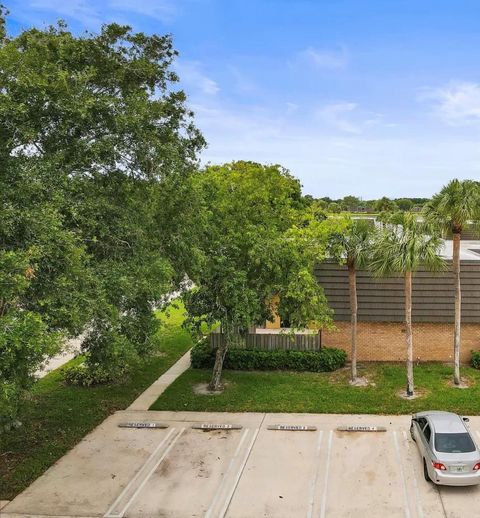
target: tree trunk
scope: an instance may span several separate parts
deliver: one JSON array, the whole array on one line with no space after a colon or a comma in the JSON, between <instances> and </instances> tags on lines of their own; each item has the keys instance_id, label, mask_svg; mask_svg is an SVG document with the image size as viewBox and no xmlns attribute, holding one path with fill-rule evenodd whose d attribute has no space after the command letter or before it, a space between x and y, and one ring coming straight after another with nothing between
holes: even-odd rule
<instances>
[{"instance_id":1,"label":"tree trunk","mask_svg":"<svg viewBox=\"0 0 480 518\"><path fill-rule=\"evenodd\" d=\"M414 396L413 366L413 347L412 324L412 272L410 271L405 273L405 278L404 280L405 284L404 288L405 292L405 324L407 355L407 396Z\"/></svg>"},{"instance_id":2,"label":"tree trunk","mask_svg":"<svg viewBox=\"0 0 480 518\"><path fill-rule=\"evenodd\" d=\"M349 276L350 307L351 311L351 381L355 382L357 378L357 302L356 279L355 265L351 264L348 266Z\"/></svg>"},{"instance_id":3,"label":"tree trunk","mask_svg":"<svg viewBox=\"0 0 480 518\"><path fill-rule=\"evenodd\" d=\"M220 390L220 385L223 367L225 356L227 352L231 337L230 326L227 324L224 328L223 336L220 340L216 352L215 361L212 374L211 380L207 388L212 391Z\"/></svg>"},{"instance_id":4,"label":"tree trunk","mask_svg":"<svg viewBox=\"0 0 480 518\"><path fill-rule=\"evenodd\" d=\"M453 267L455 282L455 307L454 340L454 385L460 385L460 356L461 334L461 290L460 269L461 271L460 262L460 249L461 233L453 233Z\"/></svg>"}]
</instances>

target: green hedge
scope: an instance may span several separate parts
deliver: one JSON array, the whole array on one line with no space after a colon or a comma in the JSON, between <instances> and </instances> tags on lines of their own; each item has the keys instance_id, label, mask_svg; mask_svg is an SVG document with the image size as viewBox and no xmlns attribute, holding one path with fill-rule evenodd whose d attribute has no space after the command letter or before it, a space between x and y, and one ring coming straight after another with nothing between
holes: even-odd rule
<instances>
[{"instance_id":1,"label":"green hedge","mask_svg":"<svg viewBox=\"0 0 480 518\"><path fill-rule=\"evenodd\" d=\"M234 370L279 370L325 372L333 371L344 366L347 358L346 354L343 350L332 348L324 348L318 351L309 351L275 350L271 351L244 349L231 349L227 352L224 363L224 368ZM191 363L193 368L213 368L215 357L215 351L211 349L208 338L199 342L191 351Z\"/></svg>"},{"instance_id":2,"label":"green hedge","mask_svg":"<svg viewBox=\"0 0 480 518\"><path fill-rule=\"evenodd\" d=\"M476 369L480 369L480 351L472 351L471 356L471 365Z\"/></svg>"}]
</instances>

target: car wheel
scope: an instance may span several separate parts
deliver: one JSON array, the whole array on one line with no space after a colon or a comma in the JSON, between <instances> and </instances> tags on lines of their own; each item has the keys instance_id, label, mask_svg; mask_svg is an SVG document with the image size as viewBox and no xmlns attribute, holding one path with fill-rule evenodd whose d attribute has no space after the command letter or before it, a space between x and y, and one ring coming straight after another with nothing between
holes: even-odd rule
<instances>
[{"instance_id":1,"label":"car wheel","mask_svg":"<svg viewBox=\"0 0 480 518\"><path fill-rule=\"evenodd\" d=\"M416 440L414 434L413 427L413 423L410 428L410 434L413 441L416 442Z\"/></svg>"},{"instance_id":2,"label":"car wheel","mask_svg":"<svg viewBox=\"0 0 480 518\"><path fill-rule=\"evenodd\" d=\"M427 482L431 482L431 480L428 472L426 463L424 458L423 463L424 477Z\"/></svg>"}]
</instances>

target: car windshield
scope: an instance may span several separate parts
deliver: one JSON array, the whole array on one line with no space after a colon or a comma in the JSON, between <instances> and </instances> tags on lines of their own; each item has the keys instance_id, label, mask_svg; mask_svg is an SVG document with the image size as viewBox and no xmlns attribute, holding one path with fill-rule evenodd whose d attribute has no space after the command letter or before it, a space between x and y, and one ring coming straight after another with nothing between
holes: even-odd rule
<instances>
[{"instance_id":1,"label":"car windshield","mask_svg":"<svg viewBox=\"0 0 480 518\"><path fill-rule=\"evenodd\" d=\"M475 451L475 446L469 434L467 433L435 433L435 447L438 452L449 453L465 453Z\"/></svg>"}]
</instances>

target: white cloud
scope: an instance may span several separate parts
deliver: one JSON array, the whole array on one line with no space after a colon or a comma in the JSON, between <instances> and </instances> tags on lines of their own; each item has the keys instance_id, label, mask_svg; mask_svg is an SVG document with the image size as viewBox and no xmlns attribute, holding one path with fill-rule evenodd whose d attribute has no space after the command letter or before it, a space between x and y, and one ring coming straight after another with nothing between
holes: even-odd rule
<instances>
[{"instance_id":1,"label":"white cloud","mask_svg":"<svg viewBox=\"0 0 480 518\"><path fill-rule=\"evenodd\" d=\"M257 91L257 86L255 82L251 79L242 71L237 67L229 63L228 69L232 76L235 82L234 86L237 91L241 93L251 93Z\"/></svg>"},{"instance_id":2,"label":"white cloud","mask_svg":"<svg viewBox=\"0 0 480 518\"><path fill-rule=\"evenodd\" d=\"M424 90L420 96L420 100L434 101L434 112L443 120L448 124L456 126L461 125L480 122L480 84L471 82L452 82L441 88Z\"/></svg>"},{"instance_id":3,"label":"white cloud","mask_svg":"<svg viewBox=\"0 0 480 518\"><path fill-rule=\"evenodd\" d=\"M100 23L123 20L128 23L127 19L129 14L144 16L162 22L170 22L179 12L178 4L174 4L174 0L106 0L102 3L94 0L11 0L9 7L15 19L32 24L44 23L46 15L48 23L54 22L56 18L62 18L68 21L75 21L87 28L98 30Z\"/></svg>"},{"instance_id":4,"label":"white cloud","mask_svg":"<svg viewBox=\"0 0 480 518\"><path fill-rule=\"evenodd\" d=\"M412 196L430 196L461 171L460 178L475 178L480 176L480 146L475 138L443 136L426 131L391 136L383 124L364 134L352 132L338 133L310 119L298 118L299 114L288 115L285 110L273 112L259 106L226 106L215 101L215 106L201 105L193 106L196 116L196 122L210 145L202 154L202 162L222 163L240 159L282 164L301 180L305 192L318 196L340 197L351 193L353 185L356 195L367 199L386 195L391 197ZM362 111L352 103L345 102L344 111L346 115Z\"/></svg>"},{"instance_id":5,"label":"white cloud","mask_svg":"<svg viewBox=\"0 0 480 518\"><path fill-rule=\"evenodd\" d=\"M343 46L338 50L317 49L313 47L308 47L300 52L299 52L298 56L302 61L306 61L318 68L335 69L340 69L345 67L348 62L348 56L345 48Z\"/></svg>"},{"instance_id":6,"label":"white cloud","mask_svg":"<svg viewBox=\"0 0 480 518\"><path fill-rule=\"evenodd\" d=\"M21 9L20 1L17 8L14 3L11 9L14 14L19 18L28 20L31 23L35 18L34 11L41 11L49 14L52 13L56 17L69 19L73 19L87 26L97 25L101 23L100 15L93 3L87 0L30 0L25 3L29 4Z\"/></svg>"},{"instance_id":7,"label":"white cloud","mask_svg":"<svg viewBox=\"0 0 480 518\"><path fill-rule=\"evenodd\" d=\"M194 92L196 91L211 96L216 95L220 89L216 81L207 76L202 70L202 65L199 61L184 60L178 59L175 64L175 68L180 77L181 84L184 84L188 86L190 91Z\"/></svg>"},{"instance_id":8,"label":"white cloud","mask_svg":"<svg viewBox=\"0 0 480 518\"><path fill-rule=\"evenodd\" d=\"M352 113L357 108L357 104L352 102L336 102L325 106L318 110L316 114L319 119L322 120L333 127L344 132L351 133L360 133L361 130L359 126L353 123L348 119L348 115Z\"/></svg>"},{"instance_id":9,"label":"white cloud","mask_svg":"<svg viewBox=\"0 0 480 518\"><path fill-rule=\"evenodd\" d=\"M178 12L177 8L172 1L164 0L108 0L108 7L115 11L130 13L134 13L149 17L160 21L167 22L171 21Z\"/></svg>"}]
</instances>

